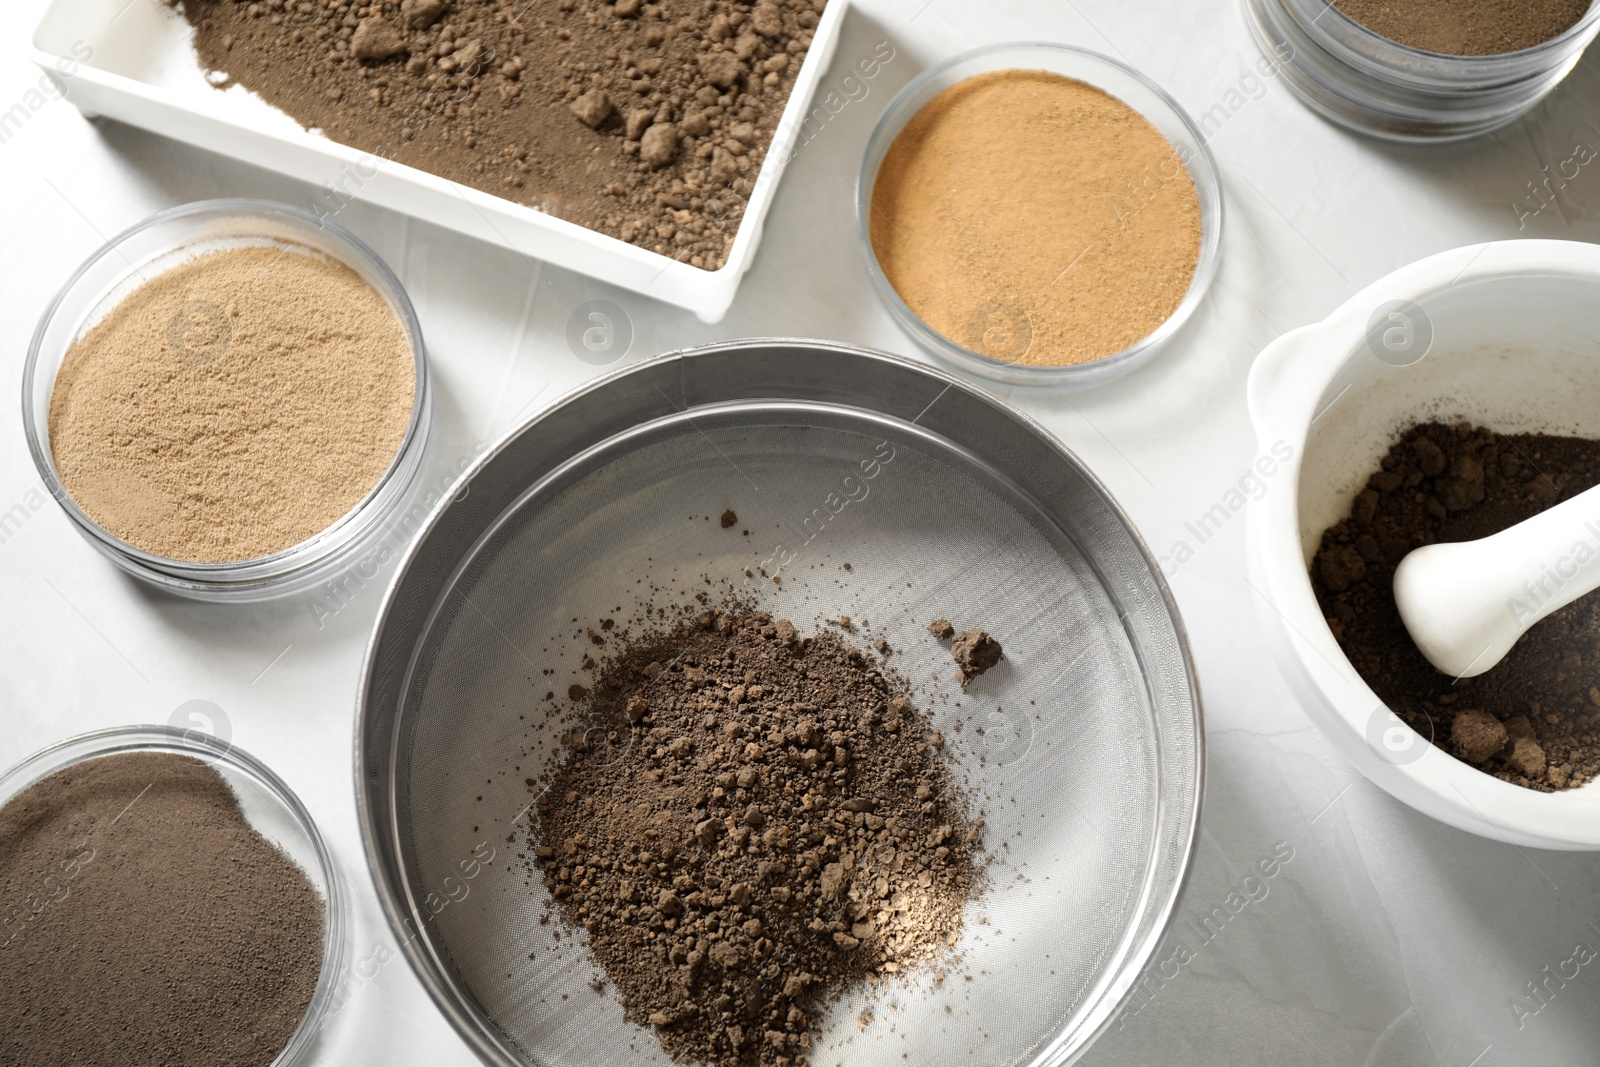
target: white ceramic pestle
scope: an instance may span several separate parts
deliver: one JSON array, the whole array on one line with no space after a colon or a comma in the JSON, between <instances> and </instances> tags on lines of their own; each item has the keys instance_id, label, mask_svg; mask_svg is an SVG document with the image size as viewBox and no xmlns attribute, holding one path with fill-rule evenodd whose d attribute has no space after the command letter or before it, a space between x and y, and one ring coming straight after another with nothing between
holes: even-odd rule
<instances>
[{"instance_id":1,"label":"white ceramic pestle","mask_svg":"<svg viewBox=\"0 0 1600 1067\"><path fill-rule=\"evenodd\" d=\"M1395 573L1393 591L1403 622L1419 649L1438 670L1457 678L1478 676L1495 666L1530 627L1556 610L1600 587L1600 487L1593 488L1493 536L1469 542L1425 546L1406 555Z\"/></svg>"}]
</instances>

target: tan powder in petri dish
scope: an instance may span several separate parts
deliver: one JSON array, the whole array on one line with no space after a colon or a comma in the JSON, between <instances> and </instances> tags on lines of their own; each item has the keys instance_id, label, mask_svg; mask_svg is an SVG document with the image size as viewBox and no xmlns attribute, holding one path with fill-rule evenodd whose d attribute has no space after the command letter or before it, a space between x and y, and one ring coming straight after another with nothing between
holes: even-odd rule
<instances>
[{"instance_id":1,"label":"tan powder in petri dish","mask_svg":"<svg viewBox=\"0 0 1600 1067\"><path fill-rule=\"evenodd\" d=\"M1141 114L1092 85L1045 71L1003 70L968 78L937 95L912 118L890 146L874 184L870 233L876 257L889 282L914 313L941 335L975 352L1009 363L1045 366L1079 364L1111 356L1150 335L1179 308L1197 271L1201 241L1200 203L1192 178L1171 143Z\"/></svg>"},{"instance_id":2,"label":"tan powder in petri dish","mask_svg":"<svg viewBox=\"0 0 1600 1067\"><path fill-rule=\"evenodd\" d=\"M100 526L135 547L159 556L193 562L228 562L259 558L298 544L334 523L367 495L394 459L411 418L415 385L414 362L405 330L385 298L346 265L284 248L251 246L206 253L167 270L136 288L71 346L58 373L50 402L49 437L56 470L71 498Z\"/></svg>"}]
</instances>

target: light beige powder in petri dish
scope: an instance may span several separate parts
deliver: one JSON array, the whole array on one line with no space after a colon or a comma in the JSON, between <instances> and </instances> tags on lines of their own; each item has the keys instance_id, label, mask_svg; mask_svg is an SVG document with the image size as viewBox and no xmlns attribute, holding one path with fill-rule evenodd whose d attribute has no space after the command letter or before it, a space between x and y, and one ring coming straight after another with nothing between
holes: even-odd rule
<instances>
[{"instance_id":1,"label":"light beige powder in petri dish","mask_svg":"<svg viewBox=\"0 0 1600 1067\"><path fill-rule=\"evenodd\" d=\"M308 539L346 514L373 489L395 457L411 418L416 369L405 330L386 299L349 267L312 254L279 247L250 246L205 253L155 276L130 293L70 347L57 375L50 402L49 437L56 471L70 496L99 526L137 548L159 556L191 562L234 562L270 555Z\"/></svg>"}]
</instances>

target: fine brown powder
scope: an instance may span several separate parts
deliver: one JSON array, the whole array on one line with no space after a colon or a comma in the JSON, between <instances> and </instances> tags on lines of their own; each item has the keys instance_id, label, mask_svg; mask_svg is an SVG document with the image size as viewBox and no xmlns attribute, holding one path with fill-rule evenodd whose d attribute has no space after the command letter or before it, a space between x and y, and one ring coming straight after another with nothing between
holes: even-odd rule
<instances>
[{"instance_id":1,"label":"fine brown powder","mask_svg":"<svg viewBox=\"0 0 1600 1067\"><path fill-rule=\"evenodd\" d=\"M938 961L960 939L964 908L980 883L981 826L946 762L943 739L891 671L832 632L803 637L790 622L749 610L708 611L673 628L639 636L600 670L593 690L579 693L593 727L573 735L538 804L534 859L564 921L586 929L590 949L619 994L628 1019L651 1027L673 1061L775 1067L805 1063L826 1006L850 988Z\"/></svg>"},{"instance_id":2,"label":"fine brown powder","mask_svg":"<svg viewBox=\"0 0 1600 1067\"><path fill-rule=\"evenodd\" d=\"M872 193L871 241L885 276L912 311L941 335L989 358L1029 365L1075 365L1112 355L1148 336L1172 315L1184 299L1197 268L1201 241L1200 203L1192 178L1171 144L1142 115L1093 86L1045 71L1005 70L975 76L943 91L918 112L889 147Z\"/></svg>"},{"instance_id":3,"label":"fine brown powder","mask_svg":"<svg viewBox=\"0 0 1600 1067\"><path fill-rule=\"evenodd\" d=\"M221 775L197 759L163 753L125 753L91 760L46 777L0 809L0 902L5 908L0 944L0 1064L134 1064L170 1067L267 1067L284 1048L306 1011L321 970L324 905L303 871L250 826Z\"/></svg>"},{"instance_id":4,"label":"fine brown powder","mask_svg":"<svg viewBox=\"0 0 1600 1067\"><path fill-rule=\"evenodd\" d=\"M414 363L404 329L386 300L349 267L311 255L273 247L240 247L192 258L140 285L72 345L57 376L50 404L49 435L54 464L69 495L96 523L131 545L162 557L195 562L239 561L268 555L302 542L342 517L374 487L395 456L410 420L415 386Z\"/></svg>"},{"instance_id":5,"label":"fine brown powder","mask_svg":"<svg viewBox=\"0 0 1600 1067\"><path fill-rule=\"evenodd\" d=\"M1335 7L1382 36L1417 49L1450 55L1479 56L1503 54L1527 49L1558 36L1576 24L1590 8L1592 0L1337 0Z\"/></svg>"}]
</instances>

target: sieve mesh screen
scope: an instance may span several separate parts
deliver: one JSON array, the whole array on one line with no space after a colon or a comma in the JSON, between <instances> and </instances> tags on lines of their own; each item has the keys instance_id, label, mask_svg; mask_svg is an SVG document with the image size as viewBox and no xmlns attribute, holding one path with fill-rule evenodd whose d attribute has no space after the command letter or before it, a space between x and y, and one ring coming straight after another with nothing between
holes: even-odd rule
<instances>
[{"instance_id":1,"label":"sieve mesh screen","mask_svg":"<svg viewBox=\"0 0 1600 1067\"><path fill-rule=\"evenodd\" d=\"M510 507L449 583L420 645L403 708L394 800L408 892L436 951L476 1007L530 1063L574 1067L670 1062L650 1035L625 1022L611 993L591 987L596 971L579 940L541 921L550 898L525 861L534 780L570 724L555 713L590 646L573 635L607 617L634 620L645 602L672 607L725 578L756 594L762 607L808 631L844 613L865 621L896 650L889 663L917 685L987 821L988 887L972 907L950 976L906 975L878 992L870 1025L855 1024L867 997L846 998L827 1018L813 1064L1027 1064L1095 1000L1136 936L1151 933L1146 885L1183 869L1188 837L1160 829L1162 764L1178 768L1180 795L1196 790L1195 739L1169 728L1193 708L1178 637L1134 539L1088 483L1069 484L1044 512L1015 483L936 434L884 417L822 404L741 403L658 420L579 457ZM948 653L923 628L937 616L989 630L1005 644L1006 660L962 691ZM776 566L776 546L793 555L777 585L743 573ZM731 506L740 521L725 531L715 518Z\"/></svg>"}]
</instances>

